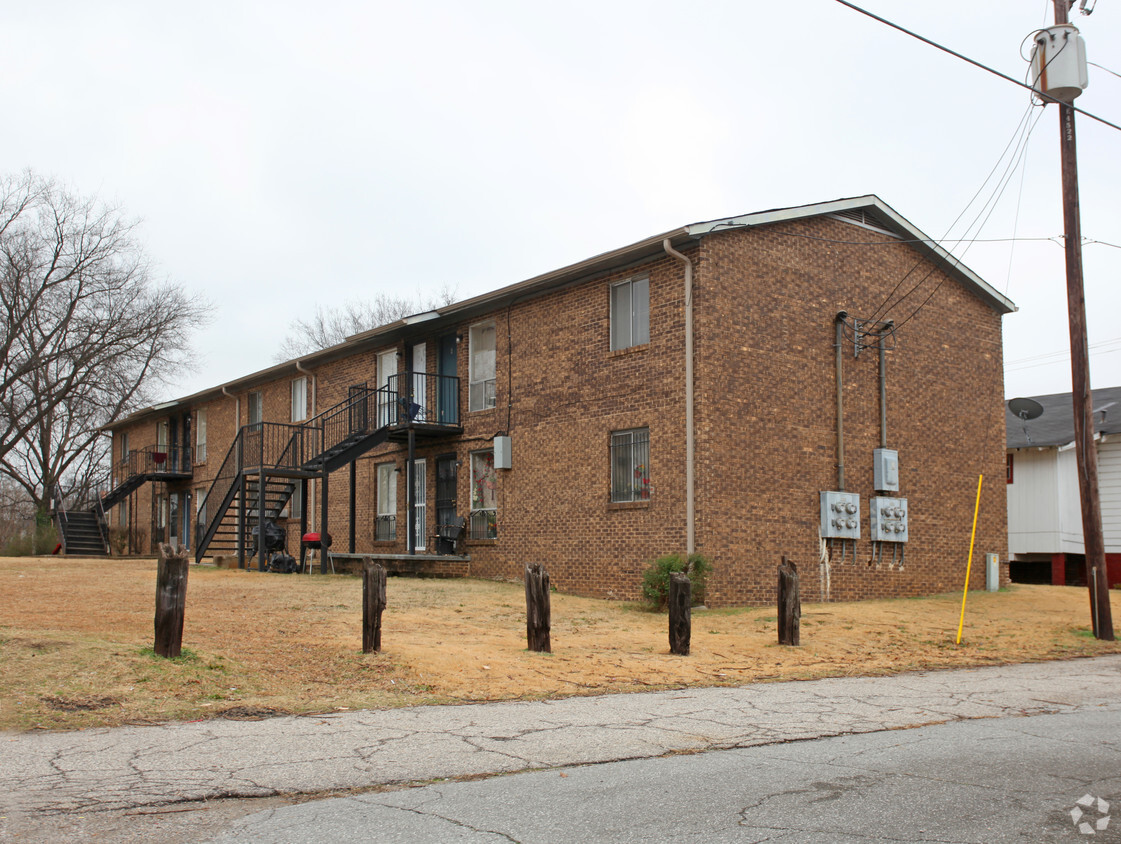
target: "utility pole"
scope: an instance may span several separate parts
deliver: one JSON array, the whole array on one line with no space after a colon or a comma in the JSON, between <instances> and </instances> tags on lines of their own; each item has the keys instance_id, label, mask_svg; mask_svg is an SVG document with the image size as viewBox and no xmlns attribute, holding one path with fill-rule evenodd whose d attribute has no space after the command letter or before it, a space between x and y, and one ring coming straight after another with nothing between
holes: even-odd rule
<instances>
[{"instance_id":1,"label":"utility pole","mask_svg":"<svg viewBox=\"0 0 1121 844\"><path fill-rule=\"evenodd\" d=\"M1097 454L1094 440L1093 411L1089 372L1089 362L1083 277L1075 131L1075 111L1069 102L1059 102L1060 139L1068 308L1072 374L1072 390L1075 443L1083 528L1085 560L1094 635L1097 639L1112 641L1114 637L1106 567L1097 471ZM1069 24L1068 11L1074 0L1053 0L1056 25Z\"/></svg>"}]
</instances>

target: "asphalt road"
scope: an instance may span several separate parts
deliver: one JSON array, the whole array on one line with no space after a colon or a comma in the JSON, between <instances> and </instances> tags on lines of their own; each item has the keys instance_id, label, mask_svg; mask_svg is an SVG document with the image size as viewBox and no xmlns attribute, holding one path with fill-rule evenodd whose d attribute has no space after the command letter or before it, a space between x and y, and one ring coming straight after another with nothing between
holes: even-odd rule
<instances>
[{"instance_id":1,"label":"asphalt road","mask_svg":"<svg viewBox=\"0 0 1121 844\"><path fill-rule=\"evenodd\" d=\"M681 804L707 806L705 817L717 818L704 796L729 783L778 782L774 795L751 791L722 794L721 804L748 811L756 794L763 807L787 806L807 782L831 782L841 774L823 766L828 776L788 770L766 753L799 752L801 744L877 739L877 735L905 745L914 728L956 723L1032 724L1039 716L1104 715L1115 719L1121 705L1121 656L878 677L682 690L549 701L359 711L247 722L220 720L66 733L0 733L0 841L55 842L61 840L195 842L231 832L236 840L269 840L266 827L244 828L250 839L237 839L240 818L274 809L277 818L289 812L292 803L320 805L317 801L340 794L359 801L421 794L411 787L436 781L496 777L494 788L521 778L501 776L531 771L530 781L544 784L538 796L494 798L497 806L535 817L555 790L547 786L618 770L605 785L588 786L594 795L614 793L614 783L646 781L645 761L686 766L670 786L636 792L633 805L600 806L588 800L540 820L542 837L527 827L528 840L612 840L614 831L644 830L643 837L654 835L639 822ZM709 772L689 768L703 755L714 765L740 758L723 752L755 747L761 761ZM887 775L841 793L870 801L869 793L890 791L895 780ZM998 762L999 744L989 743L990 757L958 766L973 776ZM392 841L390 825L367 826L367 839ZM1073 797L1058 787L1048 810L1060 811ZM1113 749L1120 731L1115 720L1102 728ZM330 840L321 827L302 840ZM764 825L776 823L768 808L767 818L744 818ZM566 832L561 838L549 839L550 823ZM1098 796L1121 801L1121 787ZM1055 770L1068 778L1073 761ZM1099 782L1101 773L1087 774L1081 781ZM1037 760L1029 763L1032 771L1051 763ZM464 835L473 835L472 826L456 827ZM752 828L735 824L736 836ZM767 840L766 834L736 840ZM868 824L851 828L863 835Z\"/></svg>"},{"instance_id":2,"label":"asphalt road","mask_svg":"<svg viewBox=\"0 0 1121 844\"><path fill-rule=\"evenodd\" d=\"M562 769L318 801L257 813L234 823L213 841L219 844L242 842L488 842L823 842L1020 842L1121 841L1121 703L1103 710L1028 717L961 721L921 728ZM1077 807L1090 832L1080 831L1070 812Z\"/></svg>"}]
</instances>

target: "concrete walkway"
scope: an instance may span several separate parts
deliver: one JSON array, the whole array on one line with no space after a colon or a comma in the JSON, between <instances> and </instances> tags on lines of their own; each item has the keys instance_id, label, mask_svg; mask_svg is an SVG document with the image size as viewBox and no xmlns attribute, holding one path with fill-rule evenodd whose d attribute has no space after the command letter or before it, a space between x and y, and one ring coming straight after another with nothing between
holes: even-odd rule
<instances>
[{"instance_id":1,"label":"concrete walkway","mask_svg":"<svg viewBox=\"0 0 1121 844\"><path fill-rule=\"evenodd\" d=\"M539 768L661 756L665 754L740 747L919 726L961 719L1003 717L1097 708L1121 704L1121 655L1091 659L867 678L851 678L524 702L364 711L241 722L224 720L60 733L0 734L0 838L18 828L20 820L43 822L47 815L122 811L227 798L326 793L442 778L485 775Z\"/></svg>"}]
</instances>

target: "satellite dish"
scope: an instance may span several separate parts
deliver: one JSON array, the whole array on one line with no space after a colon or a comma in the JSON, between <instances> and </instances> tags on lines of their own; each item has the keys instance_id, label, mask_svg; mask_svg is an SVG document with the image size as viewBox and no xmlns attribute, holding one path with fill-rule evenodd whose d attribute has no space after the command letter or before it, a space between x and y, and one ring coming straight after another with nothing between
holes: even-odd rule
<instances>
[{"instance_id":1,"label":"satellite dish","mask_svg":"<svg viewBox=\"0 0 1121 844\"><path fill-rule=\"evenodd\" d=\"M1026 421L1035 419L1042 415L1044 411L1043 406L1038 402L1029 398L1014 398L1008 401L1007 406L1012 413L1022 420Z\"/></svg>"}]
</instances>

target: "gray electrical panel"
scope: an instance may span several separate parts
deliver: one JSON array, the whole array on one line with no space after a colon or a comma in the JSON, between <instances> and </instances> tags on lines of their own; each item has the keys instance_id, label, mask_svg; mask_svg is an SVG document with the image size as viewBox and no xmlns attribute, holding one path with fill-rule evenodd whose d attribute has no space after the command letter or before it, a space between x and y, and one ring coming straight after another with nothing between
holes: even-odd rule
<instances>
[{"instance_id":1,"label":"gray electrical panel","mask_svg":"<svg viewBox=\"0 0 1121 844\"><path fill-rule=\"evenodd\" d=\"M895 449L878 448L874 449L874 487L876 491L887 492L898 492L900 488L899 481L899 472L898 453Z\"/></svg>"},{"instance_id":2,"label":"gray electrical panel","mask_svg":"<svg viewBox=\"0 0 1121 844\"><path fill-rule=\"evenodd\" d=\"M856 493L829 491L821 491L820 496L820 534L822 538L833 539L851 539L856 540L860 538L860 499Z\"/></svg>"},{"instance_id":3,"label":"gray electrical panel","mask_svg":"<svg viewBox=\"0 0 1121 844\"><path fill-rule=\"evenodd\" d=\"M909 530L908 502L906 498L882 497L875 497L870 500L870 537L871 541L904 543L908 542Z\"/></svg>"}]
</instances>

